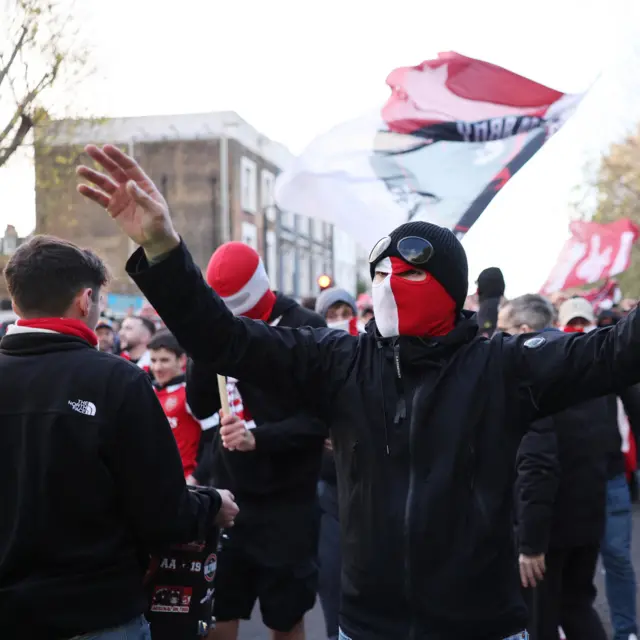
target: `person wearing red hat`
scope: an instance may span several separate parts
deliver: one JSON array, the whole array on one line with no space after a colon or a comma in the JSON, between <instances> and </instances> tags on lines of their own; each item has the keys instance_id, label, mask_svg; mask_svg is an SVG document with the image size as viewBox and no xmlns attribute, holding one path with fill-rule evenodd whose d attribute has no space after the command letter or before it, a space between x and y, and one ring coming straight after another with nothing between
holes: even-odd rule
<instances>
[{"instance_id":1,"label":"person wearing red hat","mask_svg":"<svg viewBox=\"0 0 640 640\"><path fill-rule=\"evenodd\" d=\"M227 378L227 385L233 421L220 430L220 437L208 451L210 459L201 460L193 476L199 482L204 482L208 468L216 485L232 491L242 510L236 528L225 537L217 568L214 609L217 625L213 637L217 640L236 640L238 632L238 620L250 618L255 602L259 600L263 620L276 640L296 640L304 638L303 616L315 603L318 579L316 556L319 520L316 490L320 470L324 440L328 435L325 423L302 409L300 399L292 397L285 402L277 401L243 379ZM259 254L243 242L228 242L214 252L206 270L206 280L234 315L283 327L325 327L325 322L319 315L300 306L293 299L271 290L269 279ZM189 365L187 376L187 400L196 418L209 416L220 410L215 369L196 360Z\"/></svg>"},{"instance_id":2,"label":"person wearing red hat","mask_svg":"<svg viewBox=\"0 0 640 640\"><path fill-rule=\"evenodd\" d=\"M466 251L451 230L418 220L399 226L375 245L369 257L375 318L361 336L328 329L286 329L234 316L217 294L207 286L171 220L167 202L137 162L112 145L99 148L89 144L87 152L107 173L83 165L77 172L92 184L79 186L80 193L102 206L139 248L128 261L127 271L196 363L241 380L276 402L293 402L330 423L338 477L342 557L340 638L348 640L380 640L411 638L417 640L497 640L526 638L527 611L520 592L513 531L514 460L521 440L532 421L640 382L640 312L635 311L611 328L582 333L511 335L499 331L490 339L480 336L475 315L462 310L469 289ZM234 419L222 418L222 431Z\"/></svg>"}]
</instances>

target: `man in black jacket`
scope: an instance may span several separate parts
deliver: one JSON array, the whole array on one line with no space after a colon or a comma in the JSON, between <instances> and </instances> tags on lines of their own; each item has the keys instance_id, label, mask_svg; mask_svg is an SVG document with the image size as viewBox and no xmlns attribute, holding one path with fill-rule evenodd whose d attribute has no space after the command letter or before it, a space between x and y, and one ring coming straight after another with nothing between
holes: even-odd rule
<instances>
[{"instance_id":1,"label":"man in black jacket","mask_svg":"<svg viewBox=\"0 0 640 640\"><path fill-rule=\"evenodd\" d=\"M285 402L240 379L228 381L231 408L238 420L223 427L212 448L214 485L233 491L241 511L233 531L224 538L216 575L215 615L217 624L214 636L217 640L233 640L237 637L239 620L250 618L255 602L259 601L263 620L276 640L296 640L304 638L303 615L315 605L318 579L316 558L319 518L316 490L324 441L328 434L324 423L306 412L296 396L288 397ZM272 326L289 327L326 327L324 320L317 314L302 307L289 297L272 291L262 260L254 249L240 242L230 242L219 247L212 256L206 272L209 285L223 296L226 304L236 315L261 320ZM187 400L196 417L209 416L220 410L216 368L196 360L188 365Z\"/></svg>"},{"instance_id":2,"label":"man in black jacket","mask_svg":"<svg viewBox=\"0 0 640 640\"><path fill-rule=\"evenodd\" d=\"M568 640L605 640L607 635L593 605L596 593L593 583L600 546L605 526L605 500L611 437L618 435L616 396L609 395L580 404L537 422L522 440L518 454L516 496L521 576L524 588L537 588L535 592L527 592L532 597L530 633L533 640L558 640L558 627L562 626ZM514 333L559 332L553 325L555 314L552 304L539 295L525 295L511 301L500 310L500 329Z\"/></svg>"},{"instance_id":3,"label":"man in black jacket","mask_svg":"<svg viewBox=\"0 0 640 640\"><path fill-rule=\"evenodd\" d=\"M57 238L38 236L17 248L4 271L18 321L0 343L0 486L3 493L0 523L0 622L2 637L64 639L89 632L94 639L119 632L134 640L150 638L144 614L148 606L142 582L150 550L201 539L219 514L219 524L230 525L237 510L229 492L188 492L174 438L146 374L125 360L97 350L96 326L99 316L100 291L107 281L107 269L96 255Z\"/></svg>"},{"instance_id":4,"label":"man in black jacket","mask_svg":"<svg viewBox=\"0 0 640 640\"><path fill-rule=\"evenodd\" d=\"M424 222L407 223L376 244L370 256L375 317L364 336L323 329L287 329L233 316L216 294L209 289L173 227L166 201L136 162L113 146L88 146L87 152L110 176L82 166L78 173L95 185L80 185L79 192L103 207L141 248L128 260L128 272L193 359L284 399L292 397L330 424L338 473L343 560L341 624L344 636L353 640L385 640L389 638L497 640L522 633L528 615L521 597L514 553L512 523L514 461L520 439L532 420L640 381L640 317L633 313L616 327L581 335L511 336L499 333L491 340L478 338L474 317L461 311L469 283L464 248L450 231Z\"/></svg>"}]
</instances>

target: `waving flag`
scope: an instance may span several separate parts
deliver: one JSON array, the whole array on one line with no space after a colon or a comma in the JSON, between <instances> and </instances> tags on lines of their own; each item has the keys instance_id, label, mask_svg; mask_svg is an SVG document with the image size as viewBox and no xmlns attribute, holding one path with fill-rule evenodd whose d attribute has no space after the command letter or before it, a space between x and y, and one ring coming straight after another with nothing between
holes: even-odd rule
<instances>
[{"instance_id":1,"label":"waving flag","mask_svg":"<svg viewBox=\"0 0 640 640\"><path fill-rule=\"evenodd\" d=\"M570 224L571 236L564 245L557 262L541 291L544 296L571 288L579 287L596 282L604 278L609 278L625 271L630 265L632 248L638 237L638 228L630 219L621 219L609 224L600 224L592 222L575 221Z\"/></svg>"},{"instance_id":2,"label":"waving flag","mask_svg":"<svg viewBox=\"0 0 640 640\"><path fill-rule=\"evenodd\" d=\"M279 176L275 189L276 202L281 209L328 221L351 233L353 237L367 245L372 245L396 226L406 221L422 219L450 228L462 237L479 217L496 194L566 121L581 100L583 94L564 94L489 63L450 52L416 66L395 69L386 79L392 94L381 110L338 126L314 140L293 164L292 168Z\"/></svg>"}]
</instances>

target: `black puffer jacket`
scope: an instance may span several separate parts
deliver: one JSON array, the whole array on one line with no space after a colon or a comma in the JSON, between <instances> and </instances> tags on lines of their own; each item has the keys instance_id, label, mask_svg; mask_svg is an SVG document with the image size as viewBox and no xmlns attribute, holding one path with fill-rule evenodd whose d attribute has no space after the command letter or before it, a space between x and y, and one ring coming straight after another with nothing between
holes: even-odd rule
<instances>
[{"instance_id":1,"label":"black puffer jacket","mask_svg":"<svg viewBox=\"0 0 640 640\"><path fill-rule=\"evenodd\" d=\"M342 628L353 640L450 639L500 640L523 629L527 615L520 594L512 526L514 462L521 436L532 420L640 381L640 317L633 313L616 327L586 334L512 337L498 334L490 340L475 337L478 329L473 317L464 316L448 336L433 341L402 337L395 341L378 339L370 323L368 333L357 337L325 329L290 330L234 317L206 285L183 244L151 268L140 250L128 261L128 272L195 361L214 363L220 371L254 385L285 401L292 398L331 424L337 466L343 550Z\"/></svg>"},{"instance_id":2,"label":"black puffer jacket","mask_svg":"<svg viewBox=\"0 0 640 640\"><path fill-rule=\"evenodd\" d=\"M199 481L203 475L212 475L214 486L231 490L240 506L235 528L229 535L232 540L255 555L272 563L290 563L314 553L317 524L317 483L320 471L324 441L328 435L325 423L307 411L296 396L274 400L273 395L241 380L237 386L244 406L256 424L253 434L256 442L256 450L249 452L229 451L223 447L217 434L208 451L208 461L202 458L195 474ZM195 416L202 419L220 410L216 367L206 362L190 361L187 374L187 400ZM283 327L326 327L324 320L317 314L302 307L289 297L279 294L269 321Z\"/></svg>"}]
</instances>

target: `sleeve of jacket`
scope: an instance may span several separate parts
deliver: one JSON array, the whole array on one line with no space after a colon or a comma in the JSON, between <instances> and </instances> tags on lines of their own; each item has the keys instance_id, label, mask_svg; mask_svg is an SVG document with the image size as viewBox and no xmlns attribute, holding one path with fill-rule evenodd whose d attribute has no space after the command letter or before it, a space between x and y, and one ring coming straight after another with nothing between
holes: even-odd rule
<instances>
[{"instance_id":1,"label":"sleeve of jacket","mask_svg":"<svg viewBox=\"0 0 640 640\"><path fill-rule=\"evenodd\" d=\"M558 331L550 331L535 335L522 335L503 338L503 348L514 374L506 377L519 385L520 397L525 397L533 406L538 418L554 414L581 402L612 393L618 394L626 388L640 381L640 315L635 311L613 327L607 327L583 334L568 334Z\"/></svg>"},{"instance_id":2,"label":"sleeve of jacket","mask_svg":"<svg viewBox=\"0 0 640 640\"><path fill-rule=\"evenodd\" d=\"M555 498L558 487L560 470L558 458L557 438L552 418L545 418L533 424L522 440L517 457L516 507L517 521L517 535L520 553L531 556L547 553L552 523Z\"/></svg>"},{"instance_id":3,"label":"sleeve of jacket","mask_svg":"<svg viewBox=\"0 0 640 640\"><path fill-rule=\"evenodd\" d=\"M154 391L146 375L139 375L133 380L128 382L125 395L116 413L116 423L111 446L112 455L109 463L127 519L135 530L136 537L150 546L178 543L185 543L202 538L208 527L212 525L221 503L219 495L213 490L208 494L196 494L189 491L185 483L182 465L173 433Z\"/></svg>"},{"instance_id":4,"label":"sleeve of jacket","mask_svg":"<svg viewBox=\"0 0 640 640\"><path fill-rule=\"evenodd\" d=\"M333 395L342 385L353 365L359 338L321 329L271 327L265 323L233 316L224 303L206 284L185 245L181 244L160 261L150 266L143 251L139 248L127 262L127 271L177 339L194 361L211 364L217 373L252 383L277 397L299 396L306 403L327 405Z\"/></svg>"},{"instance_id":5,"label":"sleeve of jacket","mask_svg":"<svg viewBox=\"0 0 640 640\"><path fill-rule=\"evenodd\" d=\"M640 443L640 385L634 385L620 392L619 396L624 406L625 412L629 420L630 426L634 436L636 443Z\"/></svg>"},{"instance_id":6,"label":"sleeve of jacket","mask_svg":"<svg viewBox=\"0 0 640 640\"><path fill-rule=\"evenodd\" d=\"M199 420L204 420L219 412L221 408L221 403L218 390L217 373L214 366L206 362L195 362L190 359L187 364L186 381L186 394L187 402L194 416Z\"/></svg>"},{"instance_id":7,"label":"sleeve of jacket","mask_svg":"<svg viewBox=\"0 0 640 640\"><path fill-rule=\"evenodd\" d=\"M329 433L325 422L305 412L294 415L287 419L277 422L262 423L253 430L257 451L263 450L271 452L302 449L314 444L320 444L328 437Z\"/></svg>"}]
</instances>

